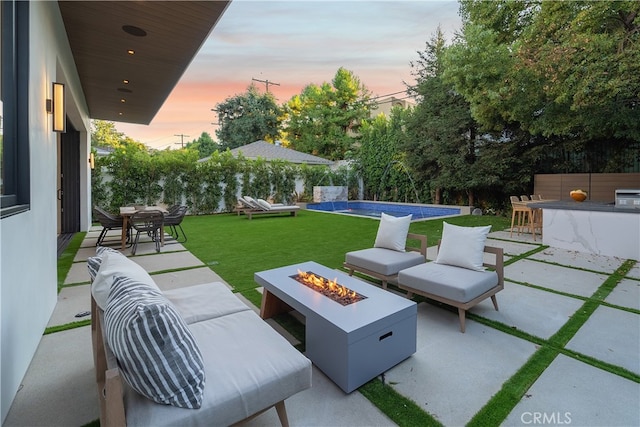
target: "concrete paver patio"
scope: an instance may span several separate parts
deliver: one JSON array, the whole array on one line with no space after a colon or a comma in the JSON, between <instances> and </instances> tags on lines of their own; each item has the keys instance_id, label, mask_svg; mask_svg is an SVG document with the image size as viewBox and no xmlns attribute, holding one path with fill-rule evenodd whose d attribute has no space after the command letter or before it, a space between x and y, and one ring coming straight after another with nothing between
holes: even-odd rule
<instances>
[{"instance_id":1,"label":"concrete paver patio","mask_svg":"<svg viewBox=\"0 0 640 427\"><path fill-rule=\"evenodd\" d=\"M418 304L417 352L384 374L384 381L447 426L465 425L539 348L538 344L475 320L488 319L545 340L553 337L625 260L595 256L551 248L543 249L527 235L509 237L508 230L490 233L490 245L504 247L507 260L531 252L526 258L517 260L505 267L505 289L497 295L500 311L495 311L491 303L485 301L472 309L465 334L460 333L457 312L427 303ZM617 425L640 425L640 383L569 356L576 352L640 375L640 301L640 262L636 264L605 300L608 305L600 305L566 345L567 352L558 355L535 381L504 422L506 426L535 424L534 417L538 417L538 423L590 426ZM80 426L99 418L89 325L44 336L3 426ZM358 391L346 395L314 366L313 387L287 400L287 411L292 426L347 426L396 425ZM152 243L141 243L133 260L145 268L163 290L194 284L224 280L179 244L165 245L157 255ZM87 319L74 316L89 309L89 291L86 258L94 254L97 230L87 234L66 280L61 291L49 327ZM276 411L270 410L245 424L249 426L278 426ZM281 327L273 325L289 339L293 340ZM433 260L434 248L429 248L428 257ZM119 235L112 235L115 246Z\"/></svg>"}]
</instances>

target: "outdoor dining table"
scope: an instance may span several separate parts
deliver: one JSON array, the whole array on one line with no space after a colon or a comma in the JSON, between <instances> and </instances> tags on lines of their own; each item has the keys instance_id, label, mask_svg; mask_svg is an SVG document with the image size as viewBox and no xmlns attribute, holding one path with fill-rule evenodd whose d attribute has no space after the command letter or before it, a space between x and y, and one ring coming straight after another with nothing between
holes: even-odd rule
<instances>
[{"instance_id":1,"label":"outdoor dining table","mask_svg":"<svg viewBox=\"0 0 640 427\"><path fill-rule=\"evenodd\" d=\"M123 251L126 247L126 241L128 225L130 217L137 212L147 210L158 210L165 214L169 212L165 208L160 206L143 206L139 207L133 206L128 206L124 207L120 207L120 214L123 218L123 222L121 238L121 248ZM164 224L160 230L160 243L162 247L164 244Z\"/></svg>"}]
</instances>

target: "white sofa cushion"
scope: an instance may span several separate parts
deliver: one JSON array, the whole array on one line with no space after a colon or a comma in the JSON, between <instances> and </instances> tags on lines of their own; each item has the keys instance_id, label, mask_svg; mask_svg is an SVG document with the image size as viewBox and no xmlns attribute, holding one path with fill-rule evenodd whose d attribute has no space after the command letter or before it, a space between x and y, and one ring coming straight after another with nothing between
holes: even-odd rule
<instances>
[{"instance_id":1,"label":"white sofa cushion","mask_svg":"<svg viewBox=\"0 0 640 427\"><path fill-rule=\"evenodd\" d=\"M401 217L396 217L382 213L374 245L377 248L385 248L401 252L405 252L406 241L412 217L412 215Z\"/></svg>"},{"instance_id":2,"label":"white sofa cushion","mask_svg":"<svg viewBox=\"0 0 640 427\"><path fill-rule=\"evenodd\" d=\"M215 318L241 311L250 310L250 308L234 295L226 285L220 282L214 282L212 283L202 284L168 290L163 293L166 298L173 304L187 324L190 324Z\"/></svg>"},{"instance_id":3,"label":"white sofa cushion","mask_svg":"<svg viewBox=\"0 0 640 427\"><path fill-rule=\"evenodd\" d=\"M117 360L121 372L127 383L140 394L158 403L192 409L199 408L202 403L205 380L204 362L196 342L188 327L175 308L157 289L130 278L117 276L112 285L104 315L106 339Z\"/></svg>"},{"instance_id":4,"label":"white sofa cushion","mask_svg":"<svg viewBox=\"0 0 640 427\"><path fill-rule=\"evenodd\" d=\"M498 284L498 274L494 271L480 271L429 262L400 271L398 275L398 282L404 287L411 288L443 297L461 303L466 303L481 295Z\"/></svg>"},{"instance_id":5,"label":"white sofa cushion","mask_svg":"<svg viewBox=\"0 0 640 427\"><path fill-rule=\"evenodd\" d=\"M208 377L216 379L208 383L201 408L193 411L183 411L167 406L159 406L128 389L125 390L125 404L128 425L179 426L183 427L209 425L214 426L231 425L277 403L298 392L311 387L312 363L255 313L251 309L188 325L194 336L200 344Z\"/></svg>"},{"instance_id":6,"label":"white sofa cushion","mask_svg":"<svg viewBox=\"0 0 640 427\"><path fill-rule=\"evenodd\" d=\"M387 276L394 275L402 270L418 264L425 263L425 258L421 253L413 251L403 252L382 248L370 248L361 250L349 252L345 255L345 259L346 263L378 273Z\"/></svg>"},{"instance_id":7,"label":"white sofa cushion","mask_svg":"<svg viewBox=\"0 0 640 427\"><path fill-rule=\"evenodd\" d=\"M483 260L483 256L484 248L487 236L492 226L470 227L466 227L458 226L443 222L444 226L441 242L435 262L439 264L451 265L478 271L484 271Z\"/></svg>"}]
</instances>

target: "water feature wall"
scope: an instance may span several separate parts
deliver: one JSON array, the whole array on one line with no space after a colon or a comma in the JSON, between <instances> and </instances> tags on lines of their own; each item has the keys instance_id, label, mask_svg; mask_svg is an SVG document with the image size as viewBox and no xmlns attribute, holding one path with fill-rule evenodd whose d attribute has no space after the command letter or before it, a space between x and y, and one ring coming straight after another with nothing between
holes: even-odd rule
<instances>
[{"instance_id":1,"label":"water feature wall","mask_svg":"<svg viewBox=\"0 0 640 427\"><path fill-rule=\"evenodd\" d=\"M316 203L325 202L348 201L348 186L313 186L313 201Z\"/></svg>"}]
</instances>

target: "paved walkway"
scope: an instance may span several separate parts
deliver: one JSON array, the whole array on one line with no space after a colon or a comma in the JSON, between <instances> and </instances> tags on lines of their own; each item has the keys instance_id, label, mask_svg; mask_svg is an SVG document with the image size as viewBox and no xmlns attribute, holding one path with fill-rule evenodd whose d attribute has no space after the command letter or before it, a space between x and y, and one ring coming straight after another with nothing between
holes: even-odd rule
<instances>
[{"instance_id":1,"label":"paved walkway","mask_svg":"<svg viewBox=\"0 0 640 427\"><path fill-rule=\"evenodd\" d=\"M626 260L541 247L527 236L511 239L508 232L490 233L490 245L503 247L508 259L526 255L505 267L505 289L497 295L501 311L495 312L489 300L472 309L465 334L459 333L458 313L423 302L418 307L417 353L386 373L385 380L397 391L412 400L446 426L459 426L468 423L514 375L554 337L579 310L585 311L585 303ZM640 262L636 263L601 303L597 301L593 312L550 362L505 420L506 426L531 425L623 426L640 425L640 355ZM90 326L85 326L44 336L3 426L80 426L99 418L90 341ZM357 391L347 395L314 367L313 387L286 400L291 426L382 426L396 425ZM167 244L158 255L152 243L141 243L135 260L147 270L162 289L223 280L179 244ZM49 326L61 325L88 318L75 316L89 309L89 287L87 283L86 258L94 254L98 231L88 233L67 277ZM247 426L278 426L276 411L270 410L249 422ZM500 322L516 333L507 333L486 324L482 319ZM626 377L612 372L620 368L631 374ZM428 259L435 258L435 248L429 248Z\"/></svg>"}]
</instances>

